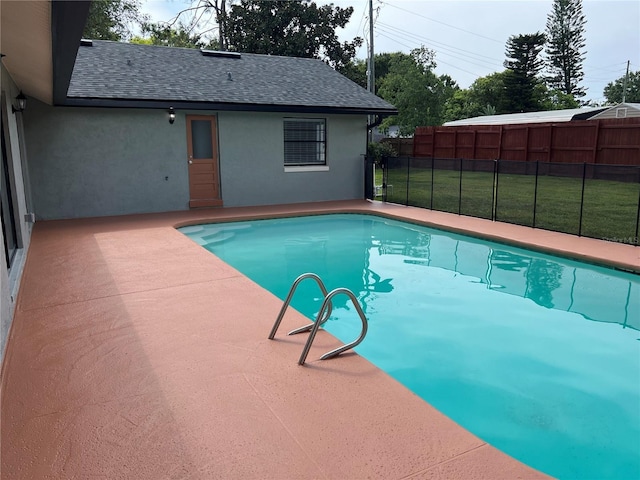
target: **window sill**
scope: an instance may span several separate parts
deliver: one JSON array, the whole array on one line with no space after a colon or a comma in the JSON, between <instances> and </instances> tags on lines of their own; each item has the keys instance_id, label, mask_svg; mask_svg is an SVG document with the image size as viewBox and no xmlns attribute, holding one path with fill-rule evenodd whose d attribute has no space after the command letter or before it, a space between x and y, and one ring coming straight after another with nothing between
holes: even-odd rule
<instances>
[{"instance_id":1,"label":"window sill","mask_svg":"<svg viewBox=\"0 0 640 480\"><path fill-rule=\"evenodd\" d=\"M284 166L285 173L304 172L314 172L329 171L329 166L325 165L310 165L306 166Z\"/></svg>"}]
</instances>

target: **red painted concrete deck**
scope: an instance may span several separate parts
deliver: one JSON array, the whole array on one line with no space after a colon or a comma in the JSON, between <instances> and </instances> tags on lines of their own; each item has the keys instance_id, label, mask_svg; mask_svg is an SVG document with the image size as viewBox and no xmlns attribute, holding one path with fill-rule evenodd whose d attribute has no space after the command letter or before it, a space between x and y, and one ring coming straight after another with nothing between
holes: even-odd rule
<instances>
[{"instance_id":1,"label":"red painted concrete deck","mask_svg":"<svg viewBox=\"0 0 640 480\"><path fill-rule=\"evenodd\" d=\"M175 213L36 223L33 234L1 378L1 478L150 478L358 479L362 478L505 479L546 477L500 452L452 422L354 352L325 362L316 359L339 343L321 330L303 368L296 364L306 336L286 337L284 332L307 321L293 310L285 318L275 342L266 338L282 302L175 230L173 226L208 221L323 212L374 212L510 240L519 244L532 243L546 250L572 252L575 256L640 271L640 248L436 212L373 202L358 201L256 208L205 210Z\"/></svg>"}]
</instances>

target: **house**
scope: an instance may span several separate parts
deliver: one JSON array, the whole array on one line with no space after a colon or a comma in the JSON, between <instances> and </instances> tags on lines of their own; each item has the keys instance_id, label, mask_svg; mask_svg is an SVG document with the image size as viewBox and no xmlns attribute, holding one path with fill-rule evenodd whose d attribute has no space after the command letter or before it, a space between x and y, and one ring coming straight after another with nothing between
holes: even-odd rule
<instances>
[{"instance_id":1,"label":"house","mask_svg":"<svg viewBox=\"0 0 640 480\"><path fill-rule=\"evenodd\" d=\"M64 108L52 107L38 101L25 115L25 129L28 142L37 219L48 219L165 211L212 206L243 206L363 198L364 178L362 155L366 152L367 116L394 114L394 107L347 79L320 60L130 44L107 41L83 41L79 49Z\"/></svg>"},{"instance_id":2,"label":"house","mask_svg":"<svg viewBox=\"0 0 640 480\"><path fill-rule=\"evenodd\" d=\"M594 116L590 119L616 119L623 118L640 117L640 103L620 103L620 104L610 107Z\"/></svg>"},{"instance_id":3,"label":"house","mask_svg":"<svg viewBox=\"0 0 640 480\"><path fill-rule=\"evenodd\" d=\"M606 107L584 107L582 108L520 113L510 114L488 115L475 117L447 122L442 125L445 126L489 125L507 125L537 123L549 123L566 122L574 120L584 120L592 118L596 115L606 110Z\"/></svg>"},{"instance_id":4,"label":"house","mask_svg":"<svg viewBox=\"0 0 640 480\"><path fill-rule=\"evenodd\" d=\"M387 131L382 131L379 127L375 127L372 132L372 139L374 142L378 142L386 138L398 138L402 137L400 134L400 127L396 125L393 125L388 127Z\"/></svg>"},{"instance_id":5,"label":"house","mask_svg":"<svg viewBox=\"0 0 640 480\"><path fill-rule=\"evenodd\" d=\"M1 9L2 97L2 231L4 250L0 271L2 282L0 351L3 356L33 222L43 220L171 211L203 207L244 206L363 198L368 120L397 113L394 107L347 79L319 60L81 40L90 2L53 0L3 1Z\"/></svg>"}]
</instances>

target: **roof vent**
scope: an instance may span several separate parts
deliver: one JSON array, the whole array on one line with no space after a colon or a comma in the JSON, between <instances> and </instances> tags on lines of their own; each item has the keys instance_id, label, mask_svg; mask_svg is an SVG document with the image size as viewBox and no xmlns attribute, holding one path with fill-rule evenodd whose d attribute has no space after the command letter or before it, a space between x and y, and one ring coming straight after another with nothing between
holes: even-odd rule
<instances>
[{"instance_id":1,"label":"roof vent","mask_svg":"<svg viewBox=\"0 0 640 480\"><path fill-rule=\"evenodd\" d=\"M80 44L81 46L85 46L92 47L93 45L93 41L89 39L82 39L80 40Z\"/></svg>"},{"instance_id":2,"label":"roof vent","mask_svg":"<svg viewBox=\"0 0 640 480\"><path fill-rule=\"evenodd\" d=\"M240 59L242 54L235 52L223 51L219 51L202 49L200 50L203 56L220 57L227 58Z\"/></svg>"},{"instance_id":3,"label":"roof vent","mask_svg":"<svg viewBox=\"0 0 640 480\"><path fill-rule=\"evenodd\" d=\"M616 118L626 118L627 116L627 108L625 107L623 108L617 108L616 111Z\"/></svg>"}]
</instances>

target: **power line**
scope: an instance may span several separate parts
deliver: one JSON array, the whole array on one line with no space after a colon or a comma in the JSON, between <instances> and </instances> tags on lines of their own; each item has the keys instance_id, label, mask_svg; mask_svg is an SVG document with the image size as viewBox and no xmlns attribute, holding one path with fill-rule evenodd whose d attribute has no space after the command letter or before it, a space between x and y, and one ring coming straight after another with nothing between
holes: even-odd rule
<instances>
[{"instance_id":1,"label":"power line","mask_svg":"<svg viewBox=\"0 0 640 480\"><path fill-rule=\"evenodd\" d=\"M449 64L441 59L440 54L458 60L465 62L465 63L477 66L481 68L495 68L495 65L486 63L482 64L477 63L448 52L442 52L436 49L432 49L438 54L437 59L437 63ZM385 33L384 37L397 42L400 43L395 35L387 30L379 27L376 31ZM415 44L413 47L410 47L405 44L402 44L410 48L415 48Z\"/></svg>"},{"instance_id":2,"label":"power line","mask_svg":"<svg viewBox=\"0 0 640 480\"><path fill-rule=\"evenodd\" d=\"M399 35L404 37L407 39L414 39L424 43L432 44L438 46L434 49L444 51L443 55L448 55L459 60L468 61L467 58L483 64L474 63L478 66L494 68L498 65L502 66L501 62L495 58L479 54L473 52L449 45L409 32L403 30L380 22L378 24L380 29L391 35Z\"/></svg>"},{"instance_id":3,"label":"power line","mask_svg":"<svg viewBox=\"0 0 640 480\"><path fill-rule=\"evenodd\" d=\"M477 78L483 76L469 71L452 64L442 61L438 60L438 62L466 73L472 75ZM379 29L377 34L395 42L409 49L414 48L394 38L379 32Z\"/></svg>"},{"instance_id":4,"label":"power line","mask_svg":"<svg viewBox=\"0 0 640 480\"><path fill-rule=\"evenodd\" d=\"M454 29L488 40L501 44L505 43L499 40L482 35L471 31L442 22L423 15L413 11L408 10L398 6L392 4L387 1L380 0L383 4L399 10L403 11L412 15L420 17L425 19L448 27Z\"/></svg>"},{"instance_id":5,"label":"power line","mask_svg":"<svg viewBox=\"0 0 640 480\"><path fill-rule=\"evenodd\" d=\"M365 3L364 9L363 7L362 13L356 32L359 32L361 27L363 26L363 22L366 17L367 6L365 1L364 3ZM366 40L367 36L363 28L363 37L365 40L365 42L368 46L368 41L367 43ZM362 47L362 45L361 44L358 48L357 53L359 53ZM368 52L368 47L367 50Z\"/></svg>"},{"instance_id":6,"label":"power line","mask_svg":"<svg viewBox=\"0 0 640 480\"><path fill-rule=\"evenodd\" d=\"M620 62L615 64L607 65L609 66L597 67L591 67L588 69L589 71L596 70L600 70L613 71L615 70L614 66L618 69L624 69L627 64L626 60L625 62Z\"/></svg>"}]
</instances>

